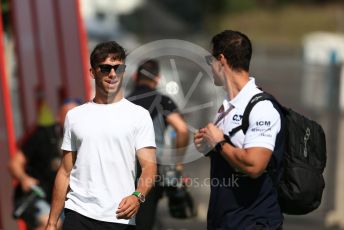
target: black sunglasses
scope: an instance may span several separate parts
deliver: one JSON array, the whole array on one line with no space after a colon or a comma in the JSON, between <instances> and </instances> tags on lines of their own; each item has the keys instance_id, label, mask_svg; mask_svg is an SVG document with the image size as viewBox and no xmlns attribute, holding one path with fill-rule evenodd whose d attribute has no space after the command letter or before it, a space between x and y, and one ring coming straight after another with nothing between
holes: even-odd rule
<instances>
[{"instance_id":1,"label":"black sunglasses","mask_svg":"<svg viewBox=\"0 0 344 230\"><path fill-rule=\"evenodd\" d=\"M124 72L126 67L126 65L124 64L113 65L107 64L101 64L99 65L100 71L101 73L108 74L110 73L113 68L116 73L116 74L120 74Z\"/></svg>"}]
</instances>

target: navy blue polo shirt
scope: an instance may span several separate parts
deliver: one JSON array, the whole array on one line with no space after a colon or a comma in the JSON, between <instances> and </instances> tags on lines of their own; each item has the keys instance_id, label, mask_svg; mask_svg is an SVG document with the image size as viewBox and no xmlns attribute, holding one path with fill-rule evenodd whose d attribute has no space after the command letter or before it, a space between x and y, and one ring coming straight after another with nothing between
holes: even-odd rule
<instances>
[{"instance_id":1,"label":"navy blue polo shirt","mask_svg":"<svg viewBox=\"0 0 344 230\"><path fill-rule=\"evenodd\" d=\"M211 156L211 190L208 213L208 221L207 226L208 230L222 230L255 229L255 225L265 226L269 229L275 229L283 223L283 216L278 201L278 195L271 177L268 173L264 173L259 177L254 179L233 169L229 163L218 153L214 152ZM282 159L284 140L283 132L284 128L284 121L278 107L274 105L269 101L263 101L258 103L252 110L249 118L250 124L249 128L245 135L241 130L231 138L233 145L239 148L264 147L272 150L273 152L271 159L274 163L274 169L279 171ZM241 124L242 116L246 106L252 96L260 92L255 83L253 77L234 99L230 100L225 100L223 105L225 111L230 107L234 108L220 121L218 126L227 136L231 130Z\"/></svg>"},{"instance_id":2,"label":"navy blue polo shirt","mask_svg":"<svg viewBox=\"0 0 344 230\"><path fill-rule=\"evenodd\" d=\"M223 157L217 153L211 154L211 193L208 212L208 230L229 230L248 229L256 224L260 224L268 226L279 226L283 221L283 216L277 200L277 192L272 181L272 179L268 173L264 173L260 177L255 179L236 173ZM280 147L275 149L273 157L281 154L282 142L281 136L277 142Z\"/></svg>"}]
</instances>

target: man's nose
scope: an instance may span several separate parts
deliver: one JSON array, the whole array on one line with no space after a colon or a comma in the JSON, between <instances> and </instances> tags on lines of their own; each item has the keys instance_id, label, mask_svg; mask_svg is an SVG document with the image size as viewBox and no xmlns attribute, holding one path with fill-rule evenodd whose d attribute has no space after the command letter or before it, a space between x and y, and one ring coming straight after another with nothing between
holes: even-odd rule
<instances>
[{"instance_id":1,"label":"man's nose","mask_svg":"<svg viewBox=\"0 0 344 230\"><path fill-rule=\"evenodd\" d=\"M109 74L110 77L116 77L116 72L114 68L111 68L111 70Z\"/></svg>"}]
</instances>

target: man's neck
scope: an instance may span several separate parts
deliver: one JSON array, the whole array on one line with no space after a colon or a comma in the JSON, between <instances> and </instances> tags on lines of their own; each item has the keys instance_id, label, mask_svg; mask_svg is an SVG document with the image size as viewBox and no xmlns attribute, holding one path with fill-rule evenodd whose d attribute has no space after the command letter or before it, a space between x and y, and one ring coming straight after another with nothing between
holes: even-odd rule
<instances>
[{"instance_id":1,"label":"man's neck","mask_svg":"<svg viewBox=\"0 0 344 230\"><path fill-rule=\"evenodd\" d=\"M100 104L110 104L115 103L123 99L123 94L122 90L113 95L101 95L101 94L96 92L96 94L93 100L95 103Z\"/></svg>"},{"instance_id":2,"label":"man's neck","mask_svg":"<svg viewBox=\"0 0 344 230\"><path fill-rule=\"evenodd\" d=\"M248 83L249 79L249 73L245 71L234 71L230 69L228 69L225 73L226 76L225 89L230 100L237 96L244 86Z\"/></svg>"}]
</instances>

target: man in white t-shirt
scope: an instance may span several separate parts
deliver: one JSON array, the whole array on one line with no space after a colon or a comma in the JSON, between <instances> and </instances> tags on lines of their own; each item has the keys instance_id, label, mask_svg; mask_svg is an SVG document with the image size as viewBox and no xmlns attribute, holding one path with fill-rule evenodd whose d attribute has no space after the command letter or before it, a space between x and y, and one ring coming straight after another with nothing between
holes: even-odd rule
<instances>
[{"instance_id":1,"label":"man in white t-shirt","mask_svg":"<svg viewBox=\"0 0 344 230\"><path fill-rule=\"evenodd\" d=\"M126 100L123 96L122 84L125 67L124 61L126 56L123 48L115 42L105 42L97 45L92 52L90 57L91 67L90 72L95 81L95 96L93 100L78 107L68 112L65 122L62 148L64 152L63 159L55 180L51 211L46 229L51 230L55 229L58 218L64 207L65 217L63 230L104 229L120 230L125 229L135 229L135 215L153 185L157 169L155 155L155 138L153 124L148 111ZM136 175L135 156L137 156L142 167L142 173L137 187L135 190L135 179Z\"/></svg>"},{"instance_id":2,"label":"man in white t-shirt","mask_svg":"<svg viewBox=\"0 0 344 230\"><path fill-rule=\"evenodd\" d=\"M210 152L211 164L211 190L208 213L207 230L219 229L228 230L245 229L249 230L264 229L282 229L283 217L278 201L277 193L267 169L270 160L274 161L275 165L279 171L282 159L283 133L283 119L278 108L270 101L261 101L254 106L249 116L249 127L245 133L239 128L242 124L243 112L253 96L262 92L255 84L255 79L249 76L249 68L252 51L251 42L247 36L237 31L227 30L214 36L212 40L212 56L208 56L207 60L213 71L215 85L224 87L227 96L217 114L214 123L210 123L195 134L194 139L195 146L200 152L207 153L210 148L214 149ZM233 134L234 129L240 130Z\"/></svg>"}]
</instances>

